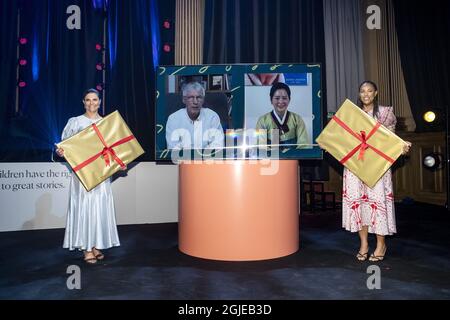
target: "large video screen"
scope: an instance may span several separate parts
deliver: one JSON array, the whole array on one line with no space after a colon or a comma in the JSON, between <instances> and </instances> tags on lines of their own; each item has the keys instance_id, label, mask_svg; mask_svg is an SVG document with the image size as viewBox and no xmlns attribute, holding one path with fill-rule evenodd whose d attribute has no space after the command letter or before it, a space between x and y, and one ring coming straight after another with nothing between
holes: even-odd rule
<instances>
[{"instance_id":1,"label":"large video screen","mask_svg":"<svg viewBox=\"0 0 450 320\"><path fill-rule=\"evenodd\" d=\"M155 155L157 160L170 160L174 162L182 160L228 159L322 159L322 151L314 142L322 129L321 70L320 64L256 64L249 65L237 64L230 65L160 66L157 71Z\"/></svg>"}]
</instances>

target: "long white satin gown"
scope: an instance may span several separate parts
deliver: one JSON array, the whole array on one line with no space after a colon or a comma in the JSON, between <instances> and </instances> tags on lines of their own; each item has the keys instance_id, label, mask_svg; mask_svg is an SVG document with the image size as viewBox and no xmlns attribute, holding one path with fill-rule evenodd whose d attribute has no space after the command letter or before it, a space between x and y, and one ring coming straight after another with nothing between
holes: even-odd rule
<instances>
[{"instance_id":1,"label":"long white satin gown","mask_svg":"<svg viewBox=\"0 0 450 320\"><path fill-rule=\"evenodd\" d=\"M90 251L94 247L98 249L106 249L120 245L116 224L115 211L111 183L111 179L108 179L93 189L88 193L73 172L72 174L69 191L70 195L63 248L84 250ZM66 139L87 127L102 118L93 120L83 115L70 118L63 131L62 136L62 140Z\"/></svg>"}]
</instances>

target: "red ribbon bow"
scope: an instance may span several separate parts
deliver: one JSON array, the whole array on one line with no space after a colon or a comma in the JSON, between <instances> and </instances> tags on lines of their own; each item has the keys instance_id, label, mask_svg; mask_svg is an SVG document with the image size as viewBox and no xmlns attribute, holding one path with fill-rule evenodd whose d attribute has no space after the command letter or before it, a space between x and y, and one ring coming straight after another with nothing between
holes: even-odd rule
<instances>
[{"instance_id":1,"label":"red ribbon bow","mask_svg":"<svg viewBox=\"0 0 450 320\"><path fill-rule=\"evenodd\" d=\"M357 152L359 151L358 160L364 160L365 151L369 148L388 161L388 162L393 163L396 161L368 143L367 142L374 133L378 130L381 125L378 121L376 125L375 125L367 136L366 135L365 131L360 131L360 135L356 133L341 120L338 117L334 116L331 118L335 121L344 129L359 140L361 143L348 153L344 158L339 161L343 164L348 160Z\"/></svg>"},{"instance_id":2,"label":"red ribbon bow","mask_svg":"<svg viewBox=\"0 0 450 320\"><path fill-rule=\"evenodd\" d=\"M358 160L364 160L365 149L366 151L369 147L368 143L367 145L367 140L365 131L360 131L361 135L361 141L362 141L360 145L359 151Z\"/></svg>"},{"instance_id":3,"label":"red ribbon bow","mask_svg":"<svg viewBox=\"0 0 450 320\"><path fill-rule=\"evenodd\" d=\"M107 144L98 128L95 122L92 126L98 137L102 143L104 147L101 151L96 154L80 164L73 168L74 171L77 171L94 161L99 157L102 156L105 162L105 166L110 166L110 159L109 154L113 159L113 160L119 164L121 168L125 168L125 164L123 162L116 154L113 148L117 146L127 142L135 138L133 135L124 138L117 141L109 146Z\"/></svg>"}]
</instances>

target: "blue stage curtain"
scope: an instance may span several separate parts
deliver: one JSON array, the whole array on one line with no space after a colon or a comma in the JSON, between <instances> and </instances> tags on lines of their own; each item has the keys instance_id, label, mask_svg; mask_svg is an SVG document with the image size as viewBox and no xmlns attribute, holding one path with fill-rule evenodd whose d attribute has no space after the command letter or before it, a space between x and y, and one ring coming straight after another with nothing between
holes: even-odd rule
<instances>
[{"instance_id":1,"label":"blue stage curtain","mask_svg":"<svg viewBox=\"0 0 450 320\"><path fill-rule=\"evenodd\" d=\"M0 161L51 161L53 144L60 141L60 134L69 117L82 114L84 110L81 100L84 89L95 86L99 76L95 66L99 58L94 45L102 39L102 11L93 9L91 0L37 0L33 1L12 1L17 6L8 11L1 10L1 20L7 19L12 20L20 14L20 22L19 27L20 35L27 38L28 43L20 47L20 57L27 60L26 66L20 68L20 78L26 82L27 86L20 89L18 109L16 113L15 105L8 100L5 112L8 116L3 119L3 128L0 138L7 143L0 144ZM80 9L81 29L69 29L65 23L72 13L65 13L70 5L77 5ZM11 43L9 49L13 52L3 62L15 70L17 63L15 45ZM1 88L8 91L8 95L13 95L16 88L11 88L11 83L15 84L15 73L13 78L1 82ZM2 42L7 33L16 37L17 23L9 23L2 32ZM2 5L11 2L2 0Z\"/></svg>"},{"instance_id":2,"label":"blue stage curtain","mask_svg":"<svg viewBox=\"0 0 450 320\"><path fill-rule=\"evenodd\" d=\"M13 115L15 108L16 70L17 63L16 58L17 34L17 21L18 1L0 1L0 8L0 77L0 137L6 136L8 131L8 121ZM3 141L0 145L4 143Z\"/></svg>"},{"instance_id":3,"label":"blue stage curtain","mask_svg":"<svg viewBox=\"0 0 450 320\"><path fill-rule=\"evenodd\" d=\"M109 50L107 67L106 98L107 104L111 110L118 109L126 121L146 152L139 160L154 160L154 121L155 113L154 102L155 94L155 70L154 61L157 61L159 48L153 52L153 45L159 45L153 41L158 38L156 27L160 24L152 20L158 18L155 8L158 4L155 0L136 0L130 1L110 0L108 11L108 44Z\"/></svg>"},{"instance_id":4,"label":"blue stage curtain","mask_svg":"<svg viewBox=\"0 0 450 320\"><path fill-rule=\"evenodd\" d=\"M83 113L82 95L85 90L103 82L102 72L96 69L96 64L102 61L102 51L96 51L96 44L102 44L106 32L106 76L104 96L106 104L105 114L118 109L147 152L142 159L153 159L154 121L154 63L158 61L159 45L156 41L159 35L151 32L159 32L159 18L157 12L158 0L136 0L130 1L108 0L37 0L29 1L9 0L0 2L1 52L0 115L0 161L51 161L55 142L60 142L60 135L64 126L69 118ZM20 89L18 112L15 105L16 71L17 18L20 14L20 34L28 39L28 43L20 48L20 56L27 59L27 65L20 68L20 77L27 81L27 87ZM70 5L77 5L80 9L81 29L68 29L66 22L73 12L66 12Z\"/></svg>"}]
</instances>

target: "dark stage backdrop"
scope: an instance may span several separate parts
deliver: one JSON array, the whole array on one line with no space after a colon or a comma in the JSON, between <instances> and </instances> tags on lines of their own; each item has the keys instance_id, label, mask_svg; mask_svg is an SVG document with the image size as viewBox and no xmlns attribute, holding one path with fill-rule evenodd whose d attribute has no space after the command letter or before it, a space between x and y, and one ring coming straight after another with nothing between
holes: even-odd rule
<instances>
[{"instance_id":1,"label":"dark stage backdrop","mask_svg":"<svg viewBox=\"0 0 450 320\"><path fill-rule=\"evenodd\" d=\"M249 63L321 63L322 92L326 92L325 81L325 45L323 8L322 1L312 0L216 0L206 1L205 14L204 52L204 64ZM318 160L303 160L302 165L303 173L316 180L328 180L328 167L326 162ZM326 118L326 95L322 94L322 113Z\"/></svg>"},{"instance_id":2,"label":"dark stage backdrop","mask_svg":"<svg viewBox=\"0 0 450 320\"><path fill-rule=\"evenodd\" d=\"M58 142L62 128L69 117L82 113L81 96L84 89L96 83L95 65L97 60L95 48L95 44L101 37L102 13L89 8L88 1L73 1L69 0L53 1L37 0L35 1L2 1L2 7L7 3L15 3L1 10L1 19L20 19L20 23L11 23L4 25L1 34L2 42L5 41L5 35L9 35L7 46L0 51L8 57L0 59L7 69L14 69L14 73L8 73L8 79L2 79L1 88L7 92L6 98L0 105L3 114L2 121L1 139L4 143L0 144L2 161L19 161L50 160L53 143ZM25 45L19 45L20 57L27 61L26 65L20 67L19 76L26 84L19 92L18 101L15 94L17 58L16 60L17 33L28 41ZM66 25L67 7L74 4L80 7L80 16L82 23L80 30L69 30Z\"/></svg>"},{"instance_id":3,"label":"dark stage backdrop","mask_svg":"<svg viewBox=\"0 0 450 320\"><path fill-rule=\"evenodd\" d=\"M413 115L417 126L416 132L445 130L444 123L438 126L430 127L423 122L422 117L425 110L433 106L438 111L443 111L450 106L450 42L448 41L450 33L450 2L446 0L437 0L412 2L403 0L394 0L395 22L404 77Z\"/></svg>"},{"instance_id":4,"label":"dark stage backdrop","mask_svg":"<svg viewBox=\"0 0 450 320\"><path fill-rule=\"evenodd\" d=\"M16 82L16 67L17 63L16 59L17 33L17 15L18 3L14 1L0 1L0 86L0 136L2 143L0 143L0 149L5 143L4 137L9 134L8 124L14 113Z\"/></svg>"},{"instance_id":5,"label":"dark stage backdrop","mask_svg":"<svg viewBox=\"0 0 450 320\"><path fill-rule=\"evenodd\" d=\"M204 53L204 63L299 63L318 62L323 63L322 68L325 68L325 52L323 20L323 10L322 1L310 0L216 0L214 1L206 1L205 16Z\"/></svg>"},{"instance_id":6,"label":"dark stage backdrop","mask_svg":"<svg viewBox=\"0 0 450 320\"><path fill-rule=\"evenodd\" d=\"M1 50L0 117L0 161L51 161L53 144L59 141L62 130L68 119L83 113L82 94L84 90L103 82L102 70L96 70L96 64L102 61L103 51L96 50L96 44L103 44L106 39L105 90L106 114L114 110L119 110L147 153L138 160L153 160L154 138L154 67L159 63L160 47L158 5L168 1L146 0L122 1L118 0L45 0L17 1L0 1ZM27 64L19 68L19 76L28 84L19 90L19 100L16 99L16 65L17 34L28 39L27 44L19 46L21 58L27 59ZM66 12L71 4L80 7L80 29L69 29L66 23L74 11Z\"/></svg>"}]
</instances>

